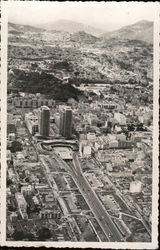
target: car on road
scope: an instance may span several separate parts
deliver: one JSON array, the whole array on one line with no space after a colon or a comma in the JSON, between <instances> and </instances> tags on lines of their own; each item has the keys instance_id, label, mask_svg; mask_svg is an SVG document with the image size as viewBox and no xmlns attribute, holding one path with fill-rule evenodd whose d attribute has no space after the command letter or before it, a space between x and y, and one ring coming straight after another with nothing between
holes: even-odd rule
<instances>
[{"instance_id":1,"label":"car on road","mask_svg":"<svg viewBox=\"0 0 160 250\"><path fill-rule=\"evenodd\" d=\"M110 233L108 234L109 238L110 238L114 235Z\"/></svg>"}]
</instances>

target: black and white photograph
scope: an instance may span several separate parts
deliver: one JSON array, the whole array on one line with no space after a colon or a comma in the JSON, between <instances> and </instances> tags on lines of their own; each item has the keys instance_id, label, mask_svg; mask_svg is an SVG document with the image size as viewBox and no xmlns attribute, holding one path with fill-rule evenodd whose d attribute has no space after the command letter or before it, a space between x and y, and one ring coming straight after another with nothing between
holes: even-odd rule
<instances>
[{"instance_id":1,"label":"black and white photograph","mask_svg":"<svg viewBox=\"0 0 160 250\"><path fill-rule=\"evenodd\" d=\"M156 108L158 97L159 82L155 72L156 48L156 35L158 20L158 2L86 2L2 1L2 21L5 9L6 45L6 83L2 81L4 94L1 86L1 95L6 104L6 127L2 130L1 139L5 133L6 156L3 155L6 165L1 164L2 172L3 188L5 195L3 223L4 232L3 236L6 245L15 246L19 244L25 246L57 246L70 243L74 246L112 248L112 246L124 249L129 244L130 248L146 249L153 245L158 247L158 215L158 143L156 146L158 135L158 112Z\"/></svg>"}]
</instances>

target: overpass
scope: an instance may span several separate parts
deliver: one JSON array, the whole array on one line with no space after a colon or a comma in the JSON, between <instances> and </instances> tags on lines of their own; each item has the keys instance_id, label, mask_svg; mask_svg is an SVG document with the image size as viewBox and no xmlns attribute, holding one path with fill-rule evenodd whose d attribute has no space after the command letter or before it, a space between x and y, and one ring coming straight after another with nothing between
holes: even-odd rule
<instances>
[{"instance_id":1,"label":"overpass","mask_svg":"<svg viewBox=\"0 0 160 250\"><path fill-rule=\"evenodd\" d=\"M78 150L78 143L74 140L47 140L49 141L44 141L40 143L42 148L45 148L43 149L47 150L47 147L50 146L54 148L55 147L66 147L70 148L75 151Z\"/></svg>"}]
</instances>

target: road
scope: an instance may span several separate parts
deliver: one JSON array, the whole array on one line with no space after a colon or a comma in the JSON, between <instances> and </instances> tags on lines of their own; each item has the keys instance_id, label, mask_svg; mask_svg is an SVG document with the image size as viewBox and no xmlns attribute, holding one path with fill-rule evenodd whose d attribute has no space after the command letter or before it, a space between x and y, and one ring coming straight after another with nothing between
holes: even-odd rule
<instances>
[{"instance_id":1,"label":"road","mask_svg":"<svg viewBox=\"0 0 160 250\"><path fill-rule=\"evenodd\" d=\"M92 189L90 185L83 174L78 158L75 152L73 155L73 159L74 165L69 165L64 161L62 160L60 156L59 156L53 152L51 153L50 151L50 154L54 155L60 163L66 167L68 171L71 175L78 187L83 196L94 215L98 222L106 237L106 241L115 242L119 242L123 241L123 237L122 236L117 228L109 215L99 199L96 194Z\"/></svg>"},{"instance_id":2,"label":"road","mask_svg":"<svg viewBox=\"0 0 160 250\"><path fill-rule=\"evenodd\" d=\"M86 179L83 175L80 164L78 158L76 154L74 154L74 157L73 157L76 168L77 174L78 172L78 176L77 180L81 188L83 193L84 193L85 197L88 201L88 202L91 206L97 219L107 238L109 238L109 241L122 241L123 239L119 231L112 220L104 207L98 198L96 194L92 189L90 185Z\"/></svg>"},{"instance_id":3,"label":"road","mask_svg":"<svg viewBox=\"0 0 160 250\"><path fill-rule=\"evenodd\" d=\"M137 204L134 202L132 202L132 208L133 206L138 213L139 215L140 216L135 219L140 220L141 220L142 223L150 236L151 236L151 230L149 224L148 226L148 221L145 220L143 214L142 216L142 212L138 205L139 204ZM116 193L125 204L130 211L130 208L123 197L122 193L120 191L116 186L110 179L106 173L106 177L109 184L110 183L114 188L116 192ZM100 167L102 167L102 164L100 162L99 163L95 157L94 158L95 160Z\"/></svg>"},{"instance_id":4,"label":"road","mask_svg":"<svg viewBox=\"0 0 160 250\"><path fill-rule=\"evenodd\" d=\"M63 165L64 163L66 167L67 168L78 187L94 215L103 231L106 237L106 241L115 242L119 242L123 241L123 238L112 220L100 201L88 182L84 176L81 170L81 168L77 157L75 153L73 156L74 164L76 166L66 164L57 154L57 156Z\"/></svg>"}]
</instances>

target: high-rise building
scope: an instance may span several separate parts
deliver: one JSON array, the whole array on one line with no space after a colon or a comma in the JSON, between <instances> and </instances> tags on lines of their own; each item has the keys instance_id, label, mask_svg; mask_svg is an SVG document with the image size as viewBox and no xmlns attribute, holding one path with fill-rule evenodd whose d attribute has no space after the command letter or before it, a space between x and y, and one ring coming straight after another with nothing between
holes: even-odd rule
<instances>
[{"instance_id":1,"label":"high-rise building","mask_svg":"<svg viewBox=\"0 0 160 250\"><path fill-rule=\"evenodd\" d=\"M72 137L72 109L70 107L64 106L60 109L60 126L59 131L61 135L69 139L70 138Z\"/></svg>"},{"instance_id":2,"label":"high-rise building","mask_svg":"<svg viewBox=\"0 0 160 250\"><path fill-rule=\"evenodd\" d=\"M50 120L50 109L46 106L42 106L39 110L39 131L40 135L44 137L48 137L49 136Z\"/></svg>"}]
</instances>

